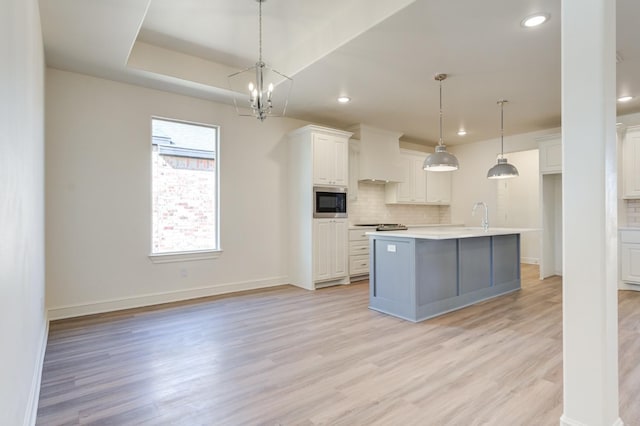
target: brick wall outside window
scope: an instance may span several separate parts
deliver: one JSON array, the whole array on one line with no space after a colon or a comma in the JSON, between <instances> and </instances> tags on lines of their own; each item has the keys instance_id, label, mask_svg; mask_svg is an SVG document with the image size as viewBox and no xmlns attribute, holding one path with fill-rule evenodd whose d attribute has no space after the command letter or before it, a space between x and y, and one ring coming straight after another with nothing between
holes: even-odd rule
<instances>
[{"instance_id":1,"label":"brick wall outside window","mask_svg":"<svg viewBox=\"0 0 640 426\"><path fill-rule=\"evenodd\" d=\"M153 220L152 253L162 253L216 249L217 240L216 231L216 171L216 160L158 154L158 147L154 145L152 155L153 191Z\"/></svg>"}]
</instances>

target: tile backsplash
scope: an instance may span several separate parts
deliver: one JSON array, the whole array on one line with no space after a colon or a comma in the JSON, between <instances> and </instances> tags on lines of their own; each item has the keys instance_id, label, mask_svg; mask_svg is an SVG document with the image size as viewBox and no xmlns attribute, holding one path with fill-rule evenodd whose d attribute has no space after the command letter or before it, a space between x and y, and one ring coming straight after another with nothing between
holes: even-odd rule
<instances>
[{"instance_id":1,"label":"tile backsplash","mask_svg":"<svg viewBox=\"0 0 640 426\"><path fill-rule=\"evenodd\" d=\"M637 200L633 199L631 200L625 200L625 204L627 221L626 226L631 227L640 227L640 199Z\"/></svg>"},{"instance_id":2,"label":"tile backsplash","mask_svg":"<svg viewBox=\"0 0 640 426\"><path fill-rule=\"evenodd\" d=\"M364 223L391 223L414 224L449 224L451 220L450 210L450 206L430 206L385 204L385 186L382 184L378 184L363 182L359 182L357 200L351 201L348 205L349 222L353 224Z\"/></svg>"}]
</instances>

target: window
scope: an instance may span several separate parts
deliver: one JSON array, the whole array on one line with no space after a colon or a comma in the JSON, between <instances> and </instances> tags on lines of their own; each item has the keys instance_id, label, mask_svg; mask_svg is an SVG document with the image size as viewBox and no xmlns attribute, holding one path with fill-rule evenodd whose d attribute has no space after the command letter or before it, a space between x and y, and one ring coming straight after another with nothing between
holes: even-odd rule
<instances>
[{"instance_id":1,"label":"window","mask_svg":"<svg viewBox=\"0 0 640 426\"><path fill-rule=\"evenodd\" d=\"M157 118L152 118L152 244L151 255L163 256L166 262L169 258L165 255L182 255L186 254L219 251L218 176L218 143L219 129L215 126L204 125Z\"/></svg>"}]
</instances>

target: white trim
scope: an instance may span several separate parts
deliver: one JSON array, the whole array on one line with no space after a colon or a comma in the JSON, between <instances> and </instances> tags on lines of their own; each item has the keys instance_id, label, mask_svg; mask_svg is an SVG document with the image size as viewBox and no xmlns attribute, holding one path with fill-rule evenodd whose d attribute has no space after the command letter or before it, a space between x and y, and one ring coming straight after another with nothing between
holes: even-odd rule
<instances>
[{"instance_id":1,"label":"white trim","mask_svg":"<svg viewBox=\"0 0 640 426\"><path fill-rule=\"evenodd\" d=\"M154 263L163 263L180 262L204 260L215 259L219 258L223 252L223 250L205 250L201 251L189 251L173 253L167 253L149 254L148 257Z\"/></svg>"},{"instance_id":2,"label":"white trim","mask_svg":"<svg viewBox=\"0 0 640 426\"><path fill-rule=\"evenodd\" d=\"M212 259L219 257L222 253L220 241L221 241L221 207L220 209L221 191L220 181L221 173L221 166L220 143L222 130L220 125L216 125L153 115L150 116L149 123L150 140L149 164L149 200L151 209L149 227L150 237L149 244L153 246L153 204L154 206L153 194L153 119L168 121L180 124L194 125L198 126L211 128L216 130L215 141L215 205L215 214L216 218L215 229L215 235L216 239L215 244L216 249L212 250L188 251L175 253L157 254L151 253L149 257L153 263L163 263ZM204 255L208 252L208 256Z\"/></svg>"},{"instance_id":3,"label":"white trim","mask_svg":"<svg viewBox=\"0 0 640 426\"><path fill-rule=\"evenodd\" d=\"M29 393L29 397L23 422L24 426L32 426L36 424L37 414L38 409L42 375L45 354L48 340L49 324L49 319L46 311L43 326L43 333L40 339L40 346L38 349L34 371L31 383L31 388Z\"/></svg>"},{"instance_id":4,"label":"white trim","mask_svg":"<svg viewBox=\"0 0 640 426\"><path fill-rule=\"evenodd\" d=\"M640 284L633 284L627 283L620 281L619 284L618 288L619 290L623 290L640 291Z\"/></svg>"},{"instance_id":5,"label":"white trim","mask_svg":"<svg viewBox=\"0 0 640 426\"><path fill-rule=\"evenodd\" d=\"M571 419L564 414L563 414L560 419L560 426L589 426L585 424L575 420Z\"/></svg>"},{"instance_id":6,"label":"white trim","mask_svg":"<svg viewBox=\"0 0 640 426\"><path fill-rule=\"evenodd\" d=\"M521 257L521 263L536 265L540 264L539 263L539 258L531 257Z\"/></svg>"},{"instance_id":7,"label":"white trim","mask_svg":"<svg viewBox=\"0 0 640 426\"><path fill-rule=\"evenodd\" d=\"M326 134L345 137L350 138L353 134L353 132L346 131L325 127L314 125L308 125L303 127L302 127L292 131L288 134L291 136L295 136L302 133L311 132L318 132Z\"/></svg>"},{"instance_id":8,"label":"white trim","mask_svg":"<svg viewBox=\"0 0 640 426\"><path fill-rule=\"evenodd\" d=\"M563 414L560 419L560 426L588 426L588 425L575 420L571 419L564 414ZM617 420L610 426L624 426L624 424L621 418L617 418Z\"/></svg>"},{"instance_id":9,"label":"white trim","mask_svg":"<svg viewBox=\"0 0 640 426\"><path fill-rule=\"evenodd\" d=\"M285 276L281 276L259 280L255 280L232 283L219 284L210 286L135 296L123 298L49 308L49 320L55 320L86 315L101 313L179 301L204 297L235 292L269 287L288 284L290 280Z\"/></svg>"}]
</instances>

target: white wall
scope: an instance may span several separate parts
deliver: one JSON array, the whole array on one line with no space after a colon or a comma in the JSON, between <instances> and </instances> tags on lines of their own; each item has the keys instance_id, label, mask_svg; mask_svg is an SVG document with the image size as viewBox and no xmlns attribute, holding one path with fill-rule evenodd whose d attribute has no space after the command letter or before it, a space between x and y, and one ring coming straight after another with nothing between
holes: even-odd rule
<instances>
[{"instance_id":1,"label":"white wall","mask_svg":"<svg viewBox=\"0 0 640 426\"><path fill-rule=\"evenodd\" d=\"M0 82L0 423L7 425L34 424L42 357L46 340L46 318L44 306L44 75L44 59L37 0L7 0L2 3L0 20Z\"/></svg>"},{"instance_id":2,"label":"white wall","mask_svg":"<svg viewBox=\"0 0 640 426\"><path fill-rule=\"evenodd\" d=\"M489 207L489 220L490 226L497 226L504 222L498 219L498 180L490 180L486 178L487 171L496 163L496 158L500 151L500 138L483 141L447 148L458 157L460 169L452 173L452 188L451 223L463 223L469 226L480 226L481 216L472 216L472 207L476 201L485 201ZM560 133L559 128L504 137L505 155L511 162L510 153L538 149L536 138L549 134ZM526 236L527 241L522 246L522 259L531 261L539 258L539 246L532 242L535 236ZM531 165L524 168L520 173L523 184L530 183L534 178L538 180L538 168ZM538 192L532 185L528 190L535 193L535 197L538 198ZM539 209L535 212L539 217ZM530 175L535 173L535 177Z\"/></svg>"},{"instance_id":3,"label":"white wall","mask_svg":"<svg viewBox=\"0 0 640 426\"><path fill-rule=\"evenodd\" d=\"M508 155L509 162L517 167L520 175L518 178L496 180L497 193L497 217L496 226L502 227L539 229L541 225L540 215L539 172L539 149L533 149L525 151L513 152ZM540 231L521 233L521 262L539 264L540 252Z\"/></svg>"},{"instance_id":4,"label":"white wall","mask_svg":"<svg viewBox=\"0 0 640 426\"><path fill-rule=\"evenodd\" d=\"M47 143L47 304L52 318L76 315L258 287L287 283L287 168L286 132L308 123L290 119L270 118L263 123L248 117L238 117L232 107L203 100L48 68L47 73L46 131ZM149 259L151 223L150 168L151 143L150 118L155 116L220 125L221 248L225 251L218 259L162 264L154 264Z\"/></svg>"}]
</instances>

